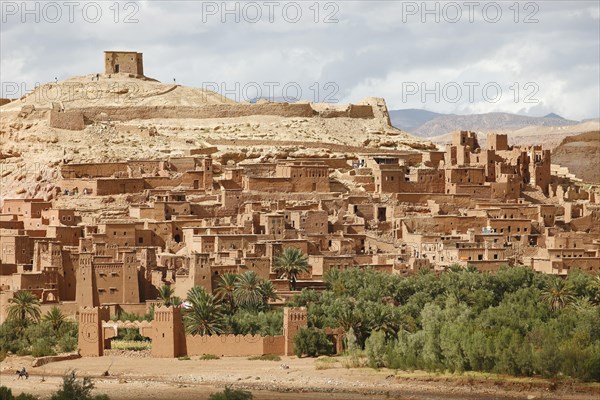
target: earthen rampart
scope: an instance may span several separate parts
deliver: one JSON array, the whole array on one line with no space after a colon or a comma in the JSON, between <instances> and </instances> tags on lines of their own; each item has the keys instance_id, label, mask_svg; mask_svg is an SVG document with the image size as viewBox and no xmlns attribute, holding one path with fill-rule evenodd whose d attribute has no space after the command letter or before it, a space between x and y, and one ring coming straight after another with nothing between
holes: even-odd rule
<instances>
[{"instance_id":1,"label":"earthen rampart","mask_svg":"<svg viewBox=\"0 0 600 400\"><path fill-rule=\"evenodd\" d=\"M293 104L283 103L268 103L266 104L209 104L197 107L183 106L141 106L100 107L74 108L62 113L60 117L55 117L58 125L79 127L83 122L83 118L92 122L105 120L108 115L109 120L126 121L135 119L174 118L191 118L198 119L243 117L257 115L271 115L283 117L302 117L309 118L319 116L326 118L344 117L349 118L363 118L370 119L374 118L373 108L369 105L349 105L346 110L333 111L329 110L319 113L308 103L297 103Z\"/></svg>"}]
</instances>

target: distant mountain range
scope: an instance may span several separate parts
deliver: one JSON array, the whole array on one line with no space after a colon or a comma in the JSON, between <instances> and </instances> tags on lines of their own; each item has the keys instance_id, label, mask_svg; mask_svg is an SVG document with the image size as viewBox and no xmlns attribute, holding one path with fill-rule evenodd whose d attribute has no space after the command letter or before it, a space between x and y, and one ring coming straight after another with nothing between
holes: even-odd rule
<instances>
[{"instance_id":1,"label":"distant mountain range","mask_svg":"<svg viewBox=\"0 0 600 400\"><path fill-rule=\"evenodd\" d=\"M468 130L477 132L515 130L530 126L566 126L579 124L580 121L568 120L556 114L551 113L543 117L533 117L514 114L497 112L493 113L467 115L443 114L417 109L406 109L402 110L389 110L392 126L421 137L436 137L457 130Z\"/></svg>"}]
</instances>

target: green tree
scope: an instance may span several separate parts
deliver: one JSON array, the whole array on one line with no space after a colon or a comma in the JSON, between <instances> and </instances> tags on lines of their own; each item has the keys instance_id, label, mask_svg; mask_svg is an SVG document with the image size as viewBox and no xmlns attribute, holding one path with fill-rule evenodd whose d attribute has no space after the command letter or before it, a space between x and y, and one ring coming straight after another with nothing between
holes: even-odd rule
<instances>
[{"instance_id":1,"label":"green tree","mask_svg":"<svg viewBox=\"0 0 600 400\"><path fill-rule=\"evenodd\" d=\"M308 257L299 249L291 247L284 249L279 255L274 258L273 263L273 270L280 275L281 279L286 278L289 280L290 290L296 290L296 282L298 274L309 271Z\"/></svg>"},{"instance_id":2,"label":"green tree","mask_svg":"<svg viewBox=\"0 0 600 400\"><path fill-rule=\"evenodd\" d=\"M224 329L225 323L222 307L216 300L212 294L207 293L203 287L195 286L188 291L187 299L191 306L184 311L183 320L186 333L194 335L214 335L223 333Z\"/></svg>"},{"instance_id":3,"label":"green tree","mask_svg":"<svg viewBox=\"0 0 600 400\"><path fill-rule=\"evenodd\" d=\"M235 285L234 298L237 305L243 308L256 309L262 304L263 296L261 289L261 280L255 271L247 271L238 276Z\"/></svg>"},{"instance_id":4,"label":"green tree","mask_svg":"<svg viewBox=\"0 0 600 400\"><path fill-rule=\"evenodd\" d=\"M52 328L55 332L58 332L60 328L65 324L66 318L65 316L57 306L53 306L43 317L42 320L50 324Z\"/></svg>"},{"instance_id":5,"label":"green tree","mask_svg":"<svg viewBox=\"0 0 600 400\"><path fill-rule=\"evenodd\" d=\"M31 291L19 291L14 294L14 297L8 300L7 312L8 311L7 319L16 322L17 326L22 330L31 322L39 322L41 314L40 307L40 303L36 296Z\"/></svg>"},{"instance_id":6,"label":"green tree","mask_svg":"<svg viewBox=\"0 0 600 400\"><path fill-rule=\"evenodd\" d=\"M297 356L307 355L313 357L323 354L331 354L333 351L333 347L323 330L315 328L303 327L298 332L294 338L294 351Z\"/></svg>"},{"instance_id":7,"label":"green tree","mask_svg":"<svg viewBox=\"0 0 600 400\"><path fill-rule=\"evenodd\" d=\"M563 309L572 302L573 302L574 298L571 287L566 281L561 278L554 276L548 278L542 292L542 298L548 305L552 311Z\"/></svg>"}]
</instances>

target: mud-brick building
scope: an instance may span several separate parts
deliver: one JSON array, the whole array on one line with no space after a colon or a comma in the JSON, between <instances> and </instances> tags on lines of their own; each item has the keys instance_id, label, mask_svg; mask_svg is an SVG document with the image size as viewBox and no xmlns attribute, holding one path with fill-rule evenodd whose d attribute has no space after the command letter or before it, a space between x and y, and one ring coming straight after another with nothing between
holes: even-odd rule
<instances>
[{"instance_id":1,"label":"mud-brick building","mask_svg":"<svg viewBox=\"0 0 600 400\"><path fill-rule=\"evenodd\" d=\"M143 54L138 52L126 51L105 51L104 56L105 74L109 74L124 73L133 74L137 76L144 76L143 67Z\"/></svg>"},{"instance_id":2,"label":"mud-brick building","mask_svg":"<svg viewBox=\"0 0 600 400\"><path fill-rule=\"evenodd\" d=\"M329 166L321 161L295 161L279 161L274 168L254 170L248 175L244 177L243 182L244 190L251 191L278 192L284 191L291 192L313 192L326 193L330 192L329 171Z\"/></svg>"},{"instance_id":3,"label":"mud-brick building","mask_svg":"<svg viewBox=\"0 0 600 400\"><path fill-rule=\"evenodd\" d=\"M99 255L89 252L79 254L79 268L77 277L77 303L81 306L86 306L90 307L111 304L140 304L140 290L138 269L139 263L134 250L124 250L119 252L117 258L110 255Z\"/></svg>"}]
</instances>

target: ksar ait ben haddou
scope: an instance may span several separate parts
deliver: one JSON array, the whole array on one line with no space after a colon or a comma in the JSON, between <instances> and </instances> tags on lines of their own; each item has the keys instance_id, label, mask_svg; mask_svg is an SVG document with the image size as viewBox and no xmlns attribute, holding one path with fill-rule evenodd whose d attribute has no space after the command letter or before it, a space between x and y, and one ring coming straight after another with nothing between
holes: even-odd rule
<instances>
[{"instance_id":1,"label":"ksar ait ben haddou","mask_svg":"<svg viewBox=\"0 0 600 400\"><path fill-rule=\"evenodd\" d=\"M49 61L25 62L16 47L2 54L2 97L0 113L0 399L28 398L76 399L446 399L584 399L600 397L600 134L599 32L598 4L482 3L473 20L457 21L444 2L373 2L374 8L360 2L276 2L195 2L183 6L190 14L172 10L166 2L82 3L82 10L58 2L2 3L3 31L25 41L18 30L34 25L71 43L68 30L78 25L97 41L76 50L36 35L52 52L35 46ZM587 82L587 89L563 88L549 80L528 81L517 71L530 65L508 49L519 43L511 34L503 49L491 23L504 10L504 25L533 37L567 9L595 57L581 64L549 66L549 77L565 68ZM463 70L453 53L437 48L451 66L433 63L429 73L440 76L441 83L424 80L406 61L424 62L419 46L358 38L357 31L381 35L377 27L392 29L394 14L413 33L421 32L424 48L449 35L457 27L480 31L497 54L460 52L481 64ZM196 11L199 26L214 35L217 44L188 43L184 29ZM296 42L295 34L311 29L332 33L339 44ZM221 38L230 25L249 36L236 38L278 66ZM314 67L330 80L306 86L284 77L304 74ZM96 31L89 8L105 20L133 36ZM76 21L48 25L53 15L48 4L71 10ZM263 82L238 83L244 69L262 74ZM529 50L552 65L553 54L540 55L542 44L532 41ZM537 16L542 23L524 26L516 22ZM465 78L447 78L450 67L463 72ZM158 36L169 26L176 31L170 39ZM496 80L469 82L485 72ZM268 40L254 29L275 29ZM399 67L376 72L387 61ZM136 16L141 20L131 25L120 23ZM272 13L254 21L255 11ZM504 91L495 101L489 89ZM343 39L356 39L354 51ZM408 58L388 55L403 50ZM196 79L195 70L209 75Z\"/></svg>"}]
</instances>

